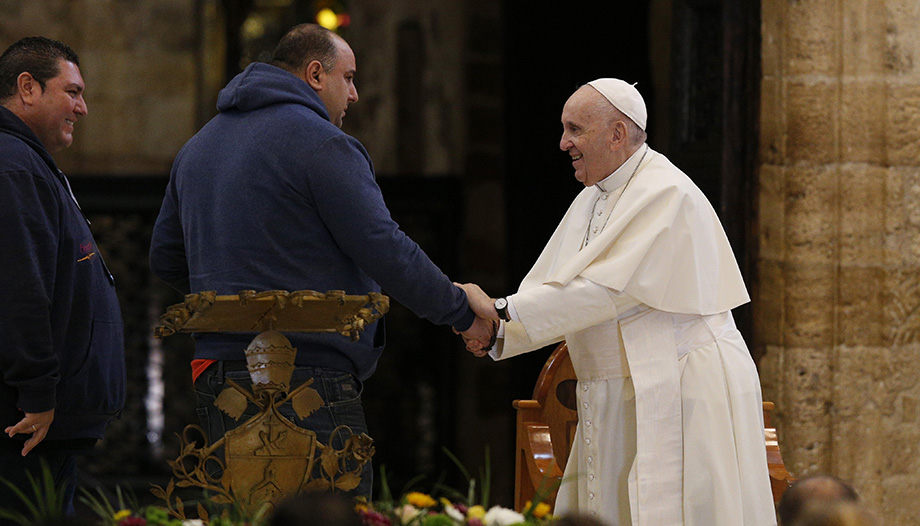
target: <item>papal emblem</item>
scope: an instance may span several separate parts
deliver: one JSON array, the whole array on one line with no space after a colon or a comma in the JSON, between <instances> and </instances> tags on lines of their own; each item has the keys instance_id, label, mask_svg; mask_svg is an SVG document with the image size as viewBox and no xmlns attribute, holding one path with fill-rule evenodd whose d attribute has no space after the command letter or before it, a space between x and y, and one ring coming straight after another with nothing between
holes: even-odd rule
<instances>
[{"instance_id":1,"label":"papal emblem","mask_svg":"<svg viewBox=\"0 0 920 526\"><path fill-rule=\"evenodd\" d=\"M244 352L251 381L251 390L228 379L228 386L216 399L215 406L235 420L240 420L252 403L259 411L210 445L200 426L188 425L181 436L181 453L175 460L169 461L174 477L166 487L153 486L153 494L166 501L167 508L173 516L186 520L185 505L175 489L193 487L203 489L213 502L232 504L248 516L264 513L285 497L304 491L349 491L360 484L362 469L374 454L373 440L365 434L356 435L346 426L337 427L330 436L343 439L341 450L320 442L313 431L299 427L279 410L289 402L296 418L301 421L325 405L320 395L312 386L311 380L291 390L290 383L297 352L283 334L275 330L265 330L256 337ZM239 295L239 303L251 313L259 314L248 303L252 300L273 299L275 315L289 303L301 308L311 300L331 300L342 306L353 297L327 293L326 297L307 291L288 294L281 290L267 293ZM219 298L194 295L186 300L186 312L175 305L167 315L173 321L168 328L172 333L198 321L197 317ZM372 296L373 308L362 307L335 330L355 337L364 324L383 314L388 306L385 296ZM207 521L209 513L200 503L197 508L199 518ZM262 314L259 319L268 319L268 314Z\"/></svg>"}]
</instances>

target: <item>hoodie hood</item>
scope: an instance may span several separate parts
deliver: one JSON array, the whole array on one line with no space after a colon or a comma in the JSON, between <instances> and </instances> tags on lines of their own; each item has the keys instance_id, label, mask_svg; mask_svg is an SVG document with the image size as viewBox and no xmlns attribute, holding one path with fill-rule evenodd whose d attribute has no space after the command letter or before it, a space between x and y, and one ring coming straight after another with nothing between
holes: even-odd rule
<instances>
[{"instance_id":1,"label":"hoodie hood","mask_svg":"<svg viewBox=\"0 0 920 526\"><path fill-rule=\"evenodd\" d=\"M251 64L229 82L219 93L217 108L220 112L235 111L247 112L278 104L296 104L308 107L327 120L329 119L325 105L313 89L300 78L276 66L258 62Z\"/></svg>"}]
</instances>

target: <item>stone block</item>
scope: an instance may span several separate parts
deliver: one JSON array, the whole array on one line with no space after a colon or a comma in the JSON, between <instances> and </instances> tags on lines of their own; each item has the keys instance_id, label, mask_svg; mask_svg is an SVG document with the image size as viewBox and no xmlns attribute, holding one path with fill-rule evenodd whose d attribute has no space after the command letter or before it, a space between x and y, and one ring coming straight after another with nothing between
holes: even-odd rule
<instances>
[{"instance_id":1,"label":"stone block","mask_svg":"<svg viewBox=\"0 0 920 526\"><path fill-rule=\"evenodd\" d=\"M902 77L916 77L917 73L916 57L920 56L920 41L916 29L920 24L920 4L911 0L890 0L885 3L885 17L886 47L884 65L887 72Z\"/></svg>"},{"instance_id":2,"label":"stone block","mask_svg":"<svg viewBox=\"0 0 920 526\"><path fill-rule=\"evenodd\" d=\"M917 361L917 357L920 353L920 342L913 341L901 344L896 344L891 347L889 359L893 375L884 380L888 388L902 396L920 399L920 384L917 380L920 375L920 362ZM902 411L906 411L905 416L897 418L915 421L910 419L912 415L917 416L912 411L913 406L911 400L905 399ZM920 425L916 428L920 431Z\"/></svg>"},{"instance_id":3,"label":"stone block","mask_svg":"<svg viewBox=\"0 0 920 526\"><path fill-rule=\"evenodd\" d=\"M887 454L876 463L876 468L881 466L885 474L889 476L920 473L920 433L916 426L894 426L889 425L876 429L872 436L867 436L866 439L882 444ZM871 421L867 423L871 425Z\"/></svg>"},{"instance_id":4,"label":"stone block","mask_svg":"<svg viewBox=\"0 0 920 526\"><path fill-rule=\"evenodd\" d=\"M920 493L920 480L915 473L908 474L887 476L883 478L881 489L881 502L877 501L871 502L877 505L877 509L885 519L884 524L892 526L909 526L917 523L917 497Z\"/></svg>"},{"instance_id":5,"label":"stone block","mask_svg":"<svg viewBox=\"0 0 920 526\"><path fill-rule=\"evenodd\" d=\"M784 309L784 329L783 340L788 347L819 347L833 345L835 321L834 315L836 296L836 272L833 264L787 264L784 269L785 298Z\"/></svg>"},{"instance_id":6,"label":"stone block","mask_svg":"<svg viewBox=\"0 0 920 526\"><path fill-rule=\"evenodd\" d=\"M887 126L886 143L888 147L888 162L892 165L905 165L916 166L920 165L920 84L898 84L892 83L889 89L889 94L887 98Z\"/></svg>"},{"instance_id":7,"label":"stone block","mask_svg":"<svg viewBox=\"0 0 920 526\"><path fill-rule=\"evenodd\" d=\"M837 341L843 346L882 346L890 343L890 331L884 309L888 296L880 284L885 282L886 270L876 266L861 267L857 266L840 266L838 283L839 289L839 298L837 304L838 318Z\"/></svg>"},{"instance_id":8,"label":"stone block","mask_svg":"<svg viewBox=\"0 0 920 526\"><path fill-rule=\"evenodd\" d=\"M787 75L813 75L822 76L839 74L838 70L840 47L838 43L841 33L838 13L838 0L798 0L786 2L787 8L785 19L786 27L786 40L785 49L786 65L785 70Z\"/></svg>"},{"instance_id":9,"label":"stone block","mask_svg":"<svg viewBox=\"0 0 920 526\"><path fill-rule=\"evenodd\" d=\"M839 94L837 80L827 82L811 82L791 81L787 83L784 96L786 111L786 152L787 161L807 161L818 165L838 160Z\"/></svg>"},{"instance_id":10,"label":"stone block","mask_svg":"<svg viewBox=\"0 0 920 526\"><path fill-rule=\"evenodd\" d=\"M785 34L787 25L786 16L786 7L788 2L784 0L761 0L761 68L764 79L782 76L784 68L784 52Z\"/></svg>"},{"instance_id":11,"label":"stone block","mask_svg":"<svg viewBox=\"0 0 920 526\"><path fill-rule=\"evenodd\" d=\"M872 486L873 478L877 482L880 477L878 473L879 467L885 465L889 457L888 444L883 435L883 428L880 421L871 417L864 420L839 420L835 422L832 442L833 452L833 465L830 472L845 480L853 482L857 492L865 499L865 489Z\"/></svg>"},{"instance_id":12,"label":"stone block","mask_svg":"<svg viewBox=\"0 0 920 526\"><path fill-rule=\"evenodd\" d=\"M796 262L828 263L835 260L838 240L837 230L839 198L838 172L835 166L820 166L798 165L786 168L784 210L785 224L784 231L785 255L787 261Z\"/></svg>"},{"instance_id":13,"label":"stone block","mask_svg":"<svg viewBox=\"0 0 920 526\"><path fill-rule=\"evenodd\" d=\"M765 164L783 164L785 160L786 148L785 107L782 88L783 84L780 78L771 77L763 79L761 83L760 116L760 161Z\"/></svg>"},{"instance_id":14,"label":"stone block","mask_svg":"<svg viewBox=\"0 0 920 526\"><path fill-rule=\"evenodd\" d=\"M851 346L844 344L837 346L836 351L834 371L835 378L847 378L845 382L834 382L834 417L840 421L858 420L870 425L875 421L879 428L884 421L890 421L896 412L897 394L886 381L898 372L892 369L891 349L885 346Z\"/></svg>"},{"instance_id":15,"label":"stone block","mask_svg":"<svg viewBox=\"0 0 920 526\"><path fill-rule=\"evenodd\" d=\"M887 292L884 306L885 322L890 331L888 336L894 345L900 347L909 345L920 344L920 272L915 268L905 268L889 273L883 283L884 288Z\"/></svg>"},{"instance_id":16,"label":"stone block","mask_svg":"<svg viewBox=\"0 0 920 526\"><path fill-rule=\"evenodd\" d=\"M759 251L759 258L769 260L781 260L785 253L785 168L773 165L762 165L759 172L757 197L758 203Z\"/></svg>"},{"instance_id":17,"label":"stone block","mask_svg":"<svg viewBox=\"0 0 920 526\"><path fill-rule=\"evenodd\" d=\"M899 267L912 264L916 265L920 263L911 257L914 245L911 241L911 234L919 229L912 227L911 216L915 214L905 205L908 201L913 181L920 178L920 167L906 166L892 166L887 171L887 177L885 185L886 196L885 227L885 257L884 262L888 265Z\"/></svg>"},{"instance_id":18,"label":"stone block","mask_svg":"<svg viewBox=\"0 0 920 526\"><path fill-rule=\"evenodd\" d=\"M756 340L756 345L782 345L784 341L784 334L785 320L784 316L786 287L783 270L783 264L778 261L761 260L758 266L757 285L754 300L754 320Z\"/></svg>"},{"instance_id":19,"label":"stone block","mask_svg":"<svg viewBox=\"0 0 920 526\"><path fill-rule=\"evenodd\" d=\"M884 117L886 110L888 88L884 82L878 81L844 82L841 87L840 122L840 160L847 162L863 162L883 165L886 161L886 121Z\"/></svg>"},{"instance_id":20,"label":"stone block","mask_svg":"<svg viewBox=\"0 0 920 526\"><path fill-rule=\"evenodd\" d=\"M799 421L784 424L784 432L782 438L782 451L785 464L788 470L798 478L817 473L826 473L830 471L832 452L831 436L826 422L808 422Z\"/></svg>"},{"instance_id":21,"label":"stone block","mask_svg":"<svg viewBox=\"0 0 920 526\"><path fill-rule=\"evenodd\" d=\"M842 14L841 52L843 67L842 75L848 76L880 75L886 73L886 61L888 49L886 30L886 9L879 9L878 0L849 0L841 2Z\"/></svg>"},{"instance_id":22,"label":"stone block","mask_svg":"<svg viewBox=\"0 0 920 526\"><path fill-rule=\"evenodd\" d=\"M839 192L840 206L840 264L877 265L884 262L885 238L885 217L889 209L886 200L887 194L886 190L887 170L883 167L861 164L844 164L839 167L840 189L846 189Z\"/></svg>"}]
</instances>

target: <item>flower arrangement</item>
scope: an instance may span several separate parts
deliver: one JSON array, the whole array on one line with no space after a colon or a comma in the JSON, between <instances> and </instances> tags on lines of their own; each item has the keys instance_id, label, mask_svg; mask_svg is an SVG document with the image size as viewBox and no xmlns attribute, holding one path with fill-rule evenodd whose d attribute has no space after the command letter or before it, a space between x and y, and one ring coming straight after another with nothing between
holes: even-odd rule
<instances>
[{"instance_id":1,"label":"flower arrangement","mask_svg":"<svg viewBox=\"0 0 920 526\"><path fill-rule=\"evenodd\" d=\"M481 497L477 505L475 497L476 483L456 457L444 448L444 451L461 471L469 484L466 496L452 489L436 485L446 496L437 499L426 493L411 490L398 499L393 498L387 483L385 468L381 467L381 499L372 503L360 502L356 507L364 526L544 526L553 522L550 505L542 501L555 487L541 487L534 502L528 501L521 512L499 506L488 506L490 480L488 448L486 451L486 469L480 473L483 482Z\"/></svg>"},{"instance_id":2,"label":"flower arrangement","mask_svg":"<svg viewBox=\"0 0 920 526\"><path fill-rule=\"evenodd\" d=\"M365 526L531 526L548 525L553 521L548 503L535 504L528 502L522 513L498 506L487 509L481 505L468 506L458 503L453 503L445 497L437 500L426 494L418 492L409 492L394 506L375 504L358 504L357 509Z\"/></svg>"}]
</instances>

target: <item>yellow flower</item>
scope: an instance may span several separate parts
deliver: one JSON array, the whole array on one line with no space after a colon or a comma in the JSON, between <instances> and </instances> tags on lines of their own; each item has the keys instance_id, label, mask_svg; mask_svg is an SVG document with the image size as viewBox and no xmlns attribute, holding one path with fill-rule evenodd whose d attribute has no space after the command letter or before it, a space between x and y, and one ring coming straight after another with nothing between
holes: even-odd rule
<instances>
[{"instance_id":1,"label":"yellow flower","mask_svg":"<svg viewBox=\"0 0 920 526\"><path fill-rule=\"evenodd\" d=\"M115 514L113 518L116 523L121 520L125 518L130 517L132 513L131 510L126 509L122 509Z\"/></svg>"},{"instance_id":2,"label":"yellow flower","mask_svg":"<svg viewBox=\"0 0 920 526\"><path fill-rule=\"evenodd\" d=\"M472 518L481 519L485 517L486 511L481 505L476 505L469 508L467 514L468 518Z\"/></svg>"},{"instance_id":3,"label":"yellow flower","mask_svg":"<svg viewBox=\"0 0 920 526\"><path fill-rule=\"evenodd\" d=\"M359 513L367 511L369 507L366 503L362 502L360 502L355 505L355 511Z\"/></svg>"},{"instance_id":4,"label":"yellow flower","mask_svg":"<svg viewBox=\"0 0 920 526\"><path fill-rule=\"evenodd\" d=\"M407 502L412 505L418 508L427 508L434 507L437 503L432 497L426 494L418 492L410 492L407 496Z\"/></svg>"},{"instance_id":5,"label":"yellow flower","mask_svg":"<svg viewBox=\"0 0 920 526\"><path fill-rule=\"evenodd\" d=\"M532 510L532 514L534 518L541 519L545 517L549 514L551 510L551 506L545 502L541 502ZM532 504L531 501L527 501L524 509L530 508Z\"/></svg>"}]
</instances>

